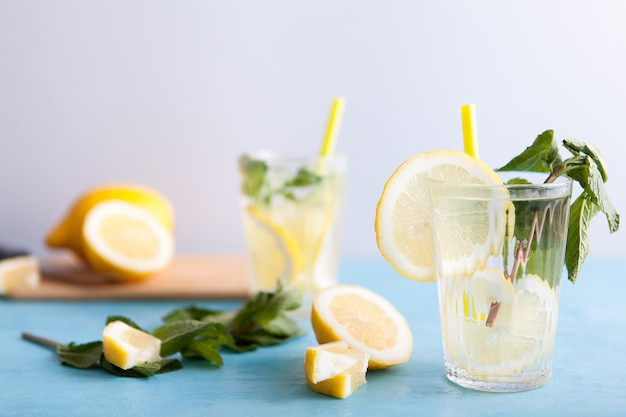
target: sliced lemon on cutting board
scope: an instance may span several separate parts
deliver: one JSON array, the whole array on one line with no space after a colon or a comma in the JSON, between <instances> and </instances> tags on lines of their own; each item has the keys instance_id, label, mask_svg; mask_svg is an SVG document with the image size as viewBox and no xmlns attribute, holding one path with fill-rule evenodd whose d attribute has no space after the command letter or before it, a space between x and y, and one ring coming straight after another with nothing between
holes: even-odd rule
<instances>
[{"instance_id":1,"label":"sliced lemon on cutting board","mask_svg":"<svg viewBox=\"0 0 626 417\"><path fill-rule=\"evenodd\" d=\"M162 359L160 355L161 340L154 336L133 327L119 320L108 323L103 330L103 353L107 361L120 368L126 370L141 364L160 361Z\"/></svg>"},{"instance_id":2,"label":"sliced lemon on cutting board","mask_svg":"<svg viewBox=\"0 0 626 417\"><path fill-rule=\"evenodd\" d=\"M397 272L404 277L418 281L435 281L434 254L434 246L429 183L430 179L462 184L477 184L498 185L503 183L500 177L486 164L459 151L447 150L439 150L415 155L400 165L386 182L376 210L375 227L377 245L382 255ZM452 254L462 252L465 239L469 237L478 243L477 251L481 254L470 254L471 259L486 257L502 238L504 231L491 227L483 228L481 224L467 223L464 228L457 228L458 224L451 223L448 235L441 238L450 244L447 249ZM504 224L504 211L498 223ZM477 261L474 269L483 262ZM487 222L492 218L487 216ZM463 235L457 235L462 230ZM466 267L466 262L460 266Z\"/></svg>"},{"instance_id":3,"label":"sliced lemon on cutting board","mask_svg":"<svg viewBox=\"0 0 626 417\"><path fill-rule=\"evenodd\" d=\"M312 306L311 323L318 342L322 344L335 341L343 341L351 347L369 355L368 370L380 369L407 362L411 356L413 344L413 336L405 318L387 299L363 287L352 285L335 285L322 290L315 295Z\"/></svg>"},{"instance_id":4,"label":"sliced lemon on cutting board","mask_svg":"<svg viewBox=\"0 0 626 417\"><path fill-rule=\"evenodd\" d=\"M172 236L159 220L146 210L134 204L119 200L108 200L97 205L90 209L85 218L82 231L83 240L82 244L86 259L94 270L115 275L126 281L136 281L154 274L166 268L170 263L173 257L174 247Z\"/></svg>"},{"instance_id":5,"label":"sliced lemon on cutting board","mask_svg":"<svg viewBox=\"0 0 626 417\"><path fill-rule=\"evenodd\" d=\"M246 224L247 241L249 241L252 270L256 277L257 290L271 290L275 289L277 281L281 278L289 282L294 282L303 267L303 257L295 240L285 229L256 207L247 205L244 215L244 220Z\"/></svg>"},{"instance_id":6,"label":"sliced lemon on cutting board","mask_svg":"<svg viewBox=\"0 0 626 417\"><path fill-rule=\"evenodd\" d=\"M118 184L108 184L95 187L88 190L76 200L64 217L49 233L45 239L48 246L54 248L70 248L80 259L87 260L82 245L82 231L84 220L88 212L97 204L110 200L119 200L134 204L148 211L172 234L174 226L174 214L172 206L166 197L159 192L147 186L136 184L122 183Z\"/></svg>"},{"instance_id":7,"label":"sliced lemon on cutting board","mask_svg":"<svg viewBox=\"0 0 626 417\"><path fill-rule=\"evenodd\" d=\"M305 354L304 367L308 386L316 392L340 398L345 398L351 395L357 388L366 383L366 373L368 365L369 355L365 353L352 348L344 342L339 341L308 347Z\"/></svg>"}]
</instances>

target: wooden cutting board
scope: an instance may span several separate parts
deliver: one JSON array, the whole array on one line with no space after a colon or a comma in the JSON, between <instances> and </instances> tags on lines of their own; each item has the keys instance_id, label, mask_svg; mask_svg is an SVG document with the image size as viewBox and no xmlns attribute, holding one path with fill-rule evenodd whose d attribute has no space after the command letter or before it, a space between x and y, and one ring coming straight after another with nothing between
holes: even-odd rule
<instances>
[{"instance_id":1,"label":"wooden cutting board","mask_svg":"<svg viewBox=\"0 0 626 417\"><path fill-rule=\"evenodd\" d=\"M120 283L110 276L94 273L69 257L57 257L40 260L41 280L38 286L32 289L23 288L5 296L8 298L23 300L79 300L168 299L231 299L248 297L249 292L247 260L244 256L233 254L195 254L177 256L166 270L143 281L136 283Z\"/></svg>"}]
</instances>

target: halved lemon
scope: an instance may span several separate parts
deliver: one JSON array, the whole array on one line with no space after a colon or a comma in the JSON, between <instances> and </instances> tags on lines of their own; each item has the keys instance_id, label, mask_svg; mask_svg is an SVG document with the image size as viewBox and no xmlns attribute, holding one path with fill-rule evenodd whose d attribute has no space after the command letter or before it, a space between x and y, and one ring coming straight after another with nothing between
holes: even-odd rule
<instances>
[{"instance_id":1,"label":"halved lemon","mask_svg":"<svg viewBox=\"0 0 626 417\"><path fill-rule=\"evenodd\" d=\"M158 191L145 185L124 183L98 185L88 190L77 199L70 208L63 219L46 235L46 244L53 248L69 248L81 259L86 260L86 255L82 246L82 232L83 224L88 212L96 205L109 200L120 200L134 204L146 210L156 217L167 230L172 234L174 226L174 210L168 199Z\"/></svg>"},{"instance_id":2,"label":"halved lemon","mask_svg":"<svg viewBox=\"0 0 626 417\"><path fill-rule=\"evenodd\" d=\"M486 164L460 151L448 150L440 150L415 155L399 166L386 183L376 209L375 228L377 244L382 255L397 272L404 277L418 281L435 281L434 254L434 246L429 185L430 179L462 184L479 184L498 185L503 183L500 177ZM489 251L496 245L492 242L505 232L498 231L498 237L491 236L493 228L470 230L471 234L460 236L452 234L444 238L451 246L447 248L454 253L456 247L461 245L468 239L476 240L477 245L486 245ZM477 265L472 265L472 270L481 265L477 261ZM504 224L504 219L499 222Z\"/></svg>"},{"instance_id":3,"label":"halved lemon","mask_svg":"<svg viewBox=\"0 0 626 417\"><path fill-rule=\"evenodd\" d=\"M107 324L103 331L103 353L106 359L114 365L125 370L141 364L160 361L162 359L160 355L161 340L158 338L135 328L119 320Z\"/></svg>"},{"instance_id":4,"label":"halved lemon","mask_svg":"<svg viewBox=\"0 0 626 417\"><path fill-rule=\"evenodd\" d=\"M305 374L309 387L315 391L324 394L340 398L345 398L352 394L358 387L366 383L366 373L368 365L369 355L365 353L352 348L344 342L338 341L310 347L306 351L304 363Z\"/></svg>"},{"instance_id":5,"label":"halved lemon","mask_svg":"<svg viewBox=\"0 0 626 417\"><path fill-rule=\"evenodd\" d=\"M83 240L83 246L87 260L94 270L119 276L124 281L140 280L163 270L170 264L174 251L173 238L169 232L156 217L146 210L136 205L120 200L108 200L93 207L86 215L82 230Z\"/></svg>"},{"instance_id":6,"label":"halved lemon","mask_svg":"<svg viewBox=\"0 0 626 417\"><path fill-rule=\"evenodd\" d=\"M303 267L303 257L296 241L286 230L255 206L249 206L245 207L244 220L248 243L249 241L252 272L255 277L256 290L263 290L270 291L275 289L278 279L282 279L293 283Z\"/></svg>"},{"instance_id":7,"label":"halved lemon","mask_svg":"<svg viewBox=\"0 0 626 417\"><path fill-rule=\"evenodd\" d=\"M405 318L387 299L361 286L349 285L335 285L317 292L312 303L311 323L318 342L322 344L335 341L343 341L351 347L369 355L368 366L370 370L380 369L406 362L410 359L413 345L413 336Z\"/></svg>"}]
</instances>

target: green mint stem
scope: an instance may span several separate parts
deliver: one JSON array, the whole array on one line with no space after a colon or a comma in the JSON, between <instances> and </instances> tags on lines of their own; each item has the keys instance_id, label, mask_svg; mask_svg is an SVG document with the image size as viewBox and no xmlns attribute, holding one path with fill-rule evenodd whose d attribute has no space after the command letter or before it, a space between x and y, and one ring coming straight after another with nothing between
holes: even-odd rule
<instances>
[{"instance_id":1,"label":"green mint stem","mask_svg":"<svg viewBox=\"0 0 626 417\"><path fill-rule=\"evenodd\" d=\"M21 335L23 339L24 339L42 346L48 347L56 350L58 348L64 346L63 344L52 340L26 332L23 332Z\"/></svg>"}]
</instances>

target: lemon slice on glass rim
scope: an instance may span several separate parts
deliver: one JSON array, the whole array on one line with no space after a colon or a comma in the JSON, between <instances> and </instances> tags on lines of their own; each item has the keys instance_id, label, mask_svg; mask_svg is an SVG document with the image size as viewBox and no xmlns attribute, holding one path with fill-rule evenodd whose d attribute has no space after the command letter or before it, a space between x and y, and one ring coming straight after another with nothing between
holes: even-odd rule
<instances>
[{"instance_id":1,"label":"lemon slice on glass rim","mask_svg":"<svg viewBox=\"0 0 626 417\"><path fill-rule=\"evenodd\" d=\"M485 163L462 152L451 150L438 150L414 155L398 167L386 183L376 209L375 228L377 244L382 255L397 272L404 277L418 281L435 281L435 263L431 200L429 187L431 179L450 183L486 185L502 185L502 179ZM460 224L453 220L447 227L442 227L440 233L448 233L440 238L448 243L445 254L450 254L449 258L442 262L447 268L446 275L458 272L465 274L484 266L489 255L495 252L501 245L503 237L506 212L503 208L497 210L489 208L482 218L485 222ZM464 253L463 247L468 238L474 242L472 253Z\"/></svg>"}]
</instances>

